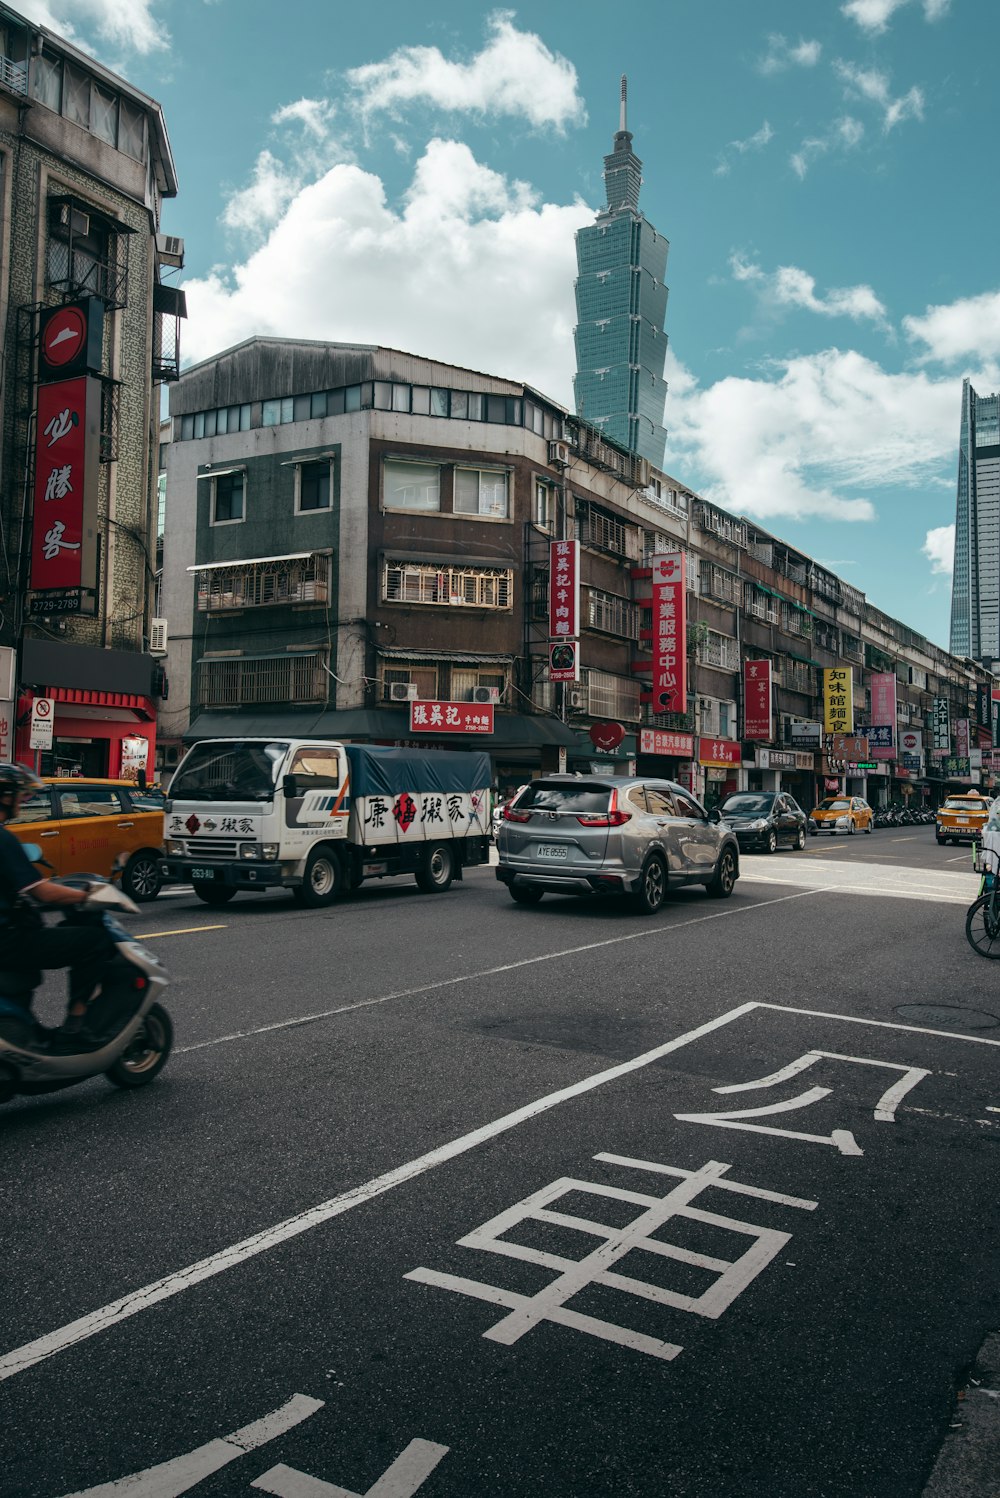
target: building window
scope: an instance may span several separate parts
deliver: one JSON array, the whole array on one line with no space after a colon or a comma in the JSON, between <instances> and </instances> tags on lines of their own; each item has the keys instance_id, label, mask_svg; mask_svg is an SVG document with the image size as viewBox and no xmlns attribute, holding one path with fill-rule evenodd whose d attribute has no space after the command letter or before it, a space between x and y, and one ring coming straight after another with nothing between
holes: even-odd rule
<instances>
[{"instance_id":1,"label":"building window","mask_svg":"<svg viewBox=\"0 0 1000 1498\"><path fill-rule=\"evenodd\" d=\"M299 514L330 509L332 492L331 477L332 463L328 460L305 462L296 465L296 494L295 513Z\"/></svg>"},{"instance_id":2,"label":"building window","mask_svg":"<svg viewBox=\"0 0 1000 1498\"><path fill-rule=\"evenodd\" d=\"M591 669L584 672L584 687L587 699L587 711L590 716L606 720L638 721L641 714L639 698L641 689L638 683L612 673Z\"/></svg>"},{"instance_id":3,"label":"building window","mask_svg":"<svg viewBox=\"0 0 1000 1498\"><path fill-rule=\"evenodd\" d=\"M504 671L495 667L490 669L452 666L450 676L450 695L449 700L459 702L484 700L484 694L488 693L491 701L498 702L503 701L506 685L506 679Z\"/></svg>"},{"instance_id":4,"label":"building window","mask_svg":"<svg viewBox=\"0 0 1000 1498\"><path fill-rule=\"evenodd\" d=\"M212 481L212 525L241 522L245 517L245 475L243 471L218 474Z\"/></svg>"},{"instance_id":5,"label":"building window","mask_svg":"<svg viewBox=\"0 0 1000 1498\"><path fill-rule=\"evenodd\" d=\"M387 459L383 466L383 508L428 511L440 511L440 465Z\"/></svg>"},{"instance_id":6,"label":"building window","mask_svg":"<svg viewBox=\"0 0 1000 1498\"><path fill-rule=\"evenodd\" d=\"M739 651L738 642L733 638L709 629L697 640L697 659L699 663L725 670L735 671L739 669Z\"/></svg>"},{"instance_id":7,"label":"building window","mask_svg":"<svg viewBox=\"0 0 1000 1498\"><path fill-rule=\"evenodd\" d=\"M380 697L382 701L438 700L438 672L436 667L422 663L416 664L399 663L384 666L382 671Z\"/></svg>"},{"instance_id":8,"label":"building window","mask_svg":"<svg viewBox=\"0 0 1000 1498\"><path fill-rule=\"evenodd\" d=\"M383 574L383 601L415 604L508 610L512 607L513 569L436 566L386 559Z\"/></svg>"},{"instance_id":9,"label":"building window","mask_svg":"<svg viewBox=\"0 0 1000 1498\"><path fill-rule=\"evenodd\" d=\"M547 530L551 527L553 512L553 491L547 482L536 481L534 485L532 515L533 524Z\"/></svg>"},{"instance_id":10,"label":"building window","mask_svg":"<svg viewBox=\"0 0 1000 1498\"><path fill-rule=\"evenodd\" d=\"M309 556L242 561L202 567L197 570L197 609L203 612L309 603L322 604L328 602L330 567L328 557L320 553Z\"/></svg>"},{"instance_id":11,"label":"building window","mask_svg":"<svg viewBox=\"0 0 1000 1498\"><path fill-rule=\"evenodd\" d=\"M201 660L198 673L198 701L202 708L279 703L324 703L327 699L327 679L323 652L289 653L279 656L239 657Z\"/></svg>"},{"instance_id":12,"label":"building window","mask_svg":"<svg viewBox=\"0 0 1000 1498\"><path fill-rule=\"evenodd\" d=\"M49 233L47 257L47 279L49 286L65 297L93 295L101 298L109 308L123 308L127 301L128 257L128 230L88 206L87 202L71 197L52 196L48 201Z\"/></svg>"},{"instance_id":13,"label":"building window","mask_svg":"<svg viewBox=\"0 0 1000 1498\"><path fill-rule=\"evenodd\" d=\"M506 520L509 512L507 471L501 470L473 469L456 467L453 508L455 513Z\"/></svg>"},{"instance_id":14,"label":"building window","mask_svg":"<svg viewBox=\"0 0 1000 1498\"><path fill-rule=\"evenodd\" d=\"M639 608L625 597L591 589L589 595L589 605L587 625L591 629L634 640L639 639Z\"/></svg>"},{"instance_id":15,"label":"building window","mask_svg":"<svg viewBox=\"0 0 1000 1498\"><path fill-rule=\"evenodd\" d=\"M636 527L627 525L611 514L583 501L577 501L576 526L577 536L581 544L637 560L640 553L640 534Z\"/></svg>"},{"instance_id":16,"label":"building window","mask_svg":"<svg viewBox=\"0 0 1000 1498\"><path fill-rule=\"evenodd\" d=\"M290 423L294 420L294 402L292 397L274 398L262 402L262 424L264 427Z\"/></svg>"}]
</instances>

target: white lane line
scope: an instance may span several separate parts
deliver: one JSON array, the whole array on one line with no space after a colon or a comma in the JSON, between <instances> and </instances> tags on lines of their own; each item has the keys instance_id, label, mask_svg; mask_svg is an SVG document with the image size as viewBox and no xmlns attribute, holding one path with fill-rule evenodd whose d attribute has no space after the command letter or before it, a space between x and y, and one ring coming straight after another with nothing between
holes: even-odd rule
<instances>
[{"instance_id":1,"label":"white lane line","mask_svg":"<svg viewBox=\"0 0 1000 1498\"><path fill-rule=\"evenodd\" d=\"M622 936L551 952L512 963L464 974L282 1021L228 1034L175 1049L174 1054L184 1054L223 1044L311 1023L395 1000L418 996L452 986L514 971L529 966L645 938L668 935L677 930L726 917L746 913L807 896L829 892L823 889L806 889L797 894L733 907L708 915L696 917L666 926L656 926Z\"/></svg>"},{"instance_id":2,"label":"white lane line","mask_svg":"<svg viewBox=\"0 0 1000 1498\"><path fill-rule=\"evenodd\" d=\"M128 1294L0 1357L1 1382L159 1303L275 1247L385 1193L568 1101L638 1070L759 1008L755 1001L749 1001L667 1043L532 1102L357 1187L351 1189Z\"/></svg>"},{"instance_id":3,"label":"white lane line","mask_svg":"<svg viewBox=\"0 0 1000 1498\"><path fill-rule=\"evenodd\" d=\"M957 1040L1000 1048L1000 1041L959 1032L952 1032L894 1022L882 1021L802 1008L772 1004L762 1001L756 1007L782 1013L795 1014L869 1026Z\"/></svg>"},{"instance_id":4,"label":"white lane line","mask_svg":"<svg viewBox=\"0 0 1000 1498\"><path fill-rule=\"evenodd\" d=\"M150 1468L74 1494L68 1498L176 1498L225 1466L285 1433L323 1407L324 1402L301 1394L294 1396L278 1409L222 1438L213 1440L193 1451Z\"/></svg>"},{"instance_id":5,"label":"white lane line","mask_svg":"<svg viewBox=\"0 0 1000 1498\"><path fill-rule=\"evenodd\" d=\"M854 896L867 894L892 899L909 899L922 902L949 903L967 907L976 896L967 892L946 893L935 886L903 886L893 889L878 885L868 885L846 881L843 885L826 885L813 892ZM749 883L761 883L779 886L801 887L801 878L749 873L741 873L741 877ZM826 877L831 877L828 869Z\"/></svg>"}]
</instances>

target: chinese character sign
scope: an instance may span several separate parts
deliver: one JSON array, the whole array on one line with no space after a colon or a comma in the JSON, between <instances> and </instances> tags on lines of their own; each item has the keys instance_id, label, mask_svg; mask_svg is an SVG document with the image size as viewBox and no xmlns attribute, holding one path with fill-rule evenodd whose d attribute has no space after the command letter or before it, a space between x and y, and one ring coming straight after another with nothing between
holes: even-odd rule
<instances>
[{"instance_id":1,"label":"chinese character sign","mask_svg":"<svg viewBox=\"0 0 1000 1498\"><path fill-rule=\"evenodd\" d=\"M458 703L439 701L411 701L410 706L410 733L433 733L493 734L494 729L494 709L492 704Z\"/></svg>"},{"instance_id":2,"label":"chinese character sign","mask_svg":"<svg viewBox=\"0 0 1000 1498\"><path fill-rule=\"evenodd\" d=\"M550 542L549 636L553 640L575 639L579 634L579 541L562 540Z\"/></svg>"},{"instance_id":3,"label":"chinese character sign","mask_svg":"<svg viewBox=\"0 0 1000 1498\"><path fill-rule=\"evenodd\" d=\"M879 731L870 738L873 759L888 760L894 758L896 719L896 677L894 672L872 673L871 680L871 726Z\"/></svg>"},{"instance_id":4,"label":"chinese character sign","mask_svg":"<svg viewBox=\"0 0 1000 1498\"><path fill-rule=\"evenodd\" d=\"M744 738L770 740L772 736L772 714L771 663L768 659L744 661Z\"/></svg>"},{"instance_id":5,"label":"chinese character sign","mask_svg":"<svg viewBox=\"0 0 1000 1498\"><path fill-rule=\"evenodd\" d=\"M969 719L956 719L955 730L955 750L958 758L968 760L970 752L970 724Z\"/></svg>"},{"instance_id":6,"label":"chinese character sign","mask_svg":"<svg viewBox=\"0 0 1000 1498\"><path fill-rule=\"evenodd\" d=\"M684 553L676 551L655 555L652 560L652 677L653 712L687 712L686 652L686 561Z\"/></svg>"},{"instance_id":7,"label":"chinese character sign","mask_svg":"<svg viewBox=\"0 0 1000 1498\"><path fill-rule=\"evenodd\" d=\"M933 746L935 750L949 751L951 746L950 739L950 710L948 698L935 698L933 702L932 718L933 726Z\"/></svg>"},{"instance_id":8,"label":"chinese character sign","mask_svg":"<svg viewBox=\"0 0 1000 1498\"><path fill-rule=\"evenodd\" d=\"M87 376L38 387L31 577L32 590L95 588L97 557L96 526L100 414L100 381Z\"/></svg>"},{"instance_id":9,"label":"chinese character sign","mask_svg":"<svg viewBox=\"0 0 1000 1498\"><path fill-rule=\"evenodd\" d=\"M829 733L852 734L854 729L853 710L853 668L849 667L824 668L823 675L824 701L824 728Z\"/></svg>"},{"instance_id":10,"label":"chinese character sign","mask_svg":"<svg viewBox=\"0 0 1000 1498\"><path fill-rule=\"evenodd\" d=\"M693 735L663 730L642 728L639 734L639 753L644 754L665 755L691 760L694 750Z\"/></svg>"},{"instance_id":11,"label":"chinese character sign","mask_svg":"<svg viewBox=\"0 0 1000 1498\"><path fill-rule=\"evenodd\" d=\"M698 757L700 765L721 768L739 768L741 761L741 751L739 743L729 740L698 738Z\"/></svg>"}]
</instances>

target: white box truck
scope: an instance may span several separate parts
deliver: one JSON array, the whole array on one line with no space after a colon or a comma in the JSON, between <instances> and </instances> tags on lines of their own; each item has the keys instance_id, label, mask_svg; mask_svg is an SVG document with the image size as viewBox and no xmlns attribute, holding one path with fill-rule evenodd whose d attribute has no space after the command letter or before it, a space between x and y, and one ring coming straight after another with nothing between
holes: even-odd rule
<instances>
[{"instance_id":1,"label":"white box truck","mask_svg":"<svg viewBox=\"0 0 1000 1498\"><path fill-rule=\"evenodd\" d=\"M424 751L291 738L207 739L192 746L173 775L165 807L163 879L192 884L198 897L213 907L227 903L237 892L286 887L307 907L324 907L368 878L412 874L424 892L444 892L466 867L489 862L491 766L488 755L476 752Z\"/></svg>"}]
</instances>

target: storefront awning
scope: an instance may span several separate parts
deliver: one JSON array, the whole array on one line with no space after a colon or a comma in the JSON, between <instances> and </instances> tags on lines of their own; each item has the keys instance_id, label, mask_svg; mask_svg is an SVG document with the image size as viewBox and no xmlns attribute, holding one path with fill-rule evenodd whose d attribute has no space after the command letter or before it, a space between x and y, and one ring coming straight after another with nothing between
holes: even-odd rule
<instances>
[{"instance_id":1,"label":"storefront awning","mask_svg":"<svg viewBox=\"0 0 1000 1498\"><path fill-rule=\"evenodd\" d=\"M187 744L205 738L287 738L320 737L348 741L369 741L426 738L428 744L453 741L456 748L480 747L487 752L502 752L509 749L575 746L578 742L576 734L558 719L537 715L495 713L493 735L477 734L418 735L410 731L408 710L387 708L324 710L317 712L296 711L264 713L258 711L218 713L205 712L195 718L182 737Z\"/></svg>"}]
</instances>

